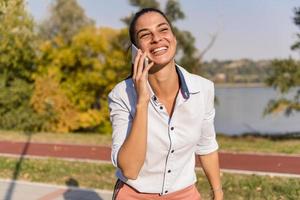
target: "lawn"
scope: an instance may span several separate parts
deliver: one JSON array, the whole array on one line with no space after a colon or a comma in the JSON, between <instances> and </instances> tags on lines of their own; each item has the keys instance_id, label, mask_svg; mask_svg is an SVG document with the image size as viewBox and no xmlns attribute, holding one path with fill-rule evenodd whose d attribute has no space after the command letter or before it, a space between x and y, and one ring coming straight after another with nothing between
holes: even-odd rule
<instances>
[{"instance_id":1,"label":"lawn","mask_svg":"<svg viewBox=\"0 0 300 200\"><path fill-rule=\"evenodd\" d=\"M247 136L226 136L221 134L217 134L217 139L219 143L221 151L236 152L248 152L271 153L296 154L300 155L300 137L281 137L275 136L269 137ZM98 145L111 146L111 135L107 134L85 133L72 133L68 134L50 133L42 133L26 134L21 132L9 131L0 131L0 140L19 141L26 141L30 139L31 142L61 143L74 144L94 145Z\"/></svg>"},{"instance_id":2,"label":"lawn","mask_svg":"<svg viewBox=\"0 0 300 200\"><path fill-rule=\"evenodd\" d=\"M14 131L0 131L0 140L11 141L26 141L30 139L31 142L48 143L59 143L72 144L93 145L99 145L110 146L111 144L111 135L106 134L106 135L102 134L92 133L31 133L26 133Z\"/></svg>"},{"instance_id":3,"label":"lawn","mask_svg":"<svg viewBox=\"0 0 300 200\"><path fill-rule=\"evenodd\" d=\"M268 153L272 153L293 154L300 154L300 136L294 137L288 137L280 136L282 137L274 136L247 136L227 136L218 134L217 139L220 146L220 150L224 151L235 152L245 152Z\"/></svg>"},{"instance_id":4,"label":"lawn","mask_svg":"<svg viewBox=\"0 0 300 200\"><path fill-rule=\"evenodd\" d=\"M73 161L67 161L55 159L44 159L40 160L36 159L25 159L20 162L20 160L16 158L12 158L0 157L0 178L12 178L14 177L19 180L65 185L69 182L78 182L79 187L83 187L112 190L116 180L114 174L115 168L110 164L92 163ZM300 195L300 178L288 178L251 175L245 175L222 173L222 179L225 197L225 199L232 199L236 200L240 199L255 200L269 199L272 200L297 199ZM198 179L197 186L204 200L205 199L209 199L210 190L206 178L200 170L196 172Z\"/></svg>"}]
</instances>

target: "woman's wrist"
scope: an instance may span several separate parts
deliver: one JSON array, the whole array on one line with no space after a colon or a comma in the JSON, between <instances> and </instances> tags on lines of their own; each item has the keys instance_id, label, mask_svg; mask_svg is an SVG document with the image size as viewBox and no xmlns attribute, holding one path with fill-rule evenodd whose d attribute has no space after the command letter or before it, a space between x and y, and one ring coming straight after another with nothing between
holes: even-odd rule
<instances>
[{"instance_id":1,"label":"woman's wrist","mask_svg":"<svg viewBox=\"0 0 300 200\"><path fill-rule=\"evenodd\" d=\"M222 186L217 187L211 188L211 190L213 193L216 192L222 192L223 191Z\"/></svg>"},{"instance_id":2,"label":"woman's wrist","mask_svg":"<svg viewBox=\"0 0 300 200\"><path fill-rule=\"evenodd\" d=\"M136 105L137 110L139 108L143 108L148 107L149 101L140 101L142 102L138 102Z\"/></svg>"},{"instance_id":3,"label":"woman's wrist","mask_svg":"<svg viewBox=\"0 0 300 200\"><path fill-rule=\"evenodd\" d=\"M223 199L223 191L222 186L217 187L211 188L211 193L214 200L218 200L216 199L221 200Z\"/></svg>"}]
</instances>

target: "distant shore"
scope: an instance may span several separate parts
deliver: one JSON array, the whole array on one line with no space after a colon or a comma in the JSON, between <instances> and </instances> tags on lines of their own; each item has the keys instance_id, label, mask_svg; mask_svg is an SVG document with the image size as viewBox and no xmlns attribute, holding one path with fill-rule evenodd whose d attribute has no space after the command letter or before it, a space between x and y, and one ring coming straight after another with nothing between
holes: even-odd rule
<instances>
[{"instance_id":1,"label":"distant shore","mask_svg":"<svg viewBox=\"0 0 300 200\"><path fill-rule=\"evenodd\" d=\"M238 88L242 87L249 88L264 87L269 87L264 83L215 83L215 86L218 88Z\"/></svg>"}]
</instances>

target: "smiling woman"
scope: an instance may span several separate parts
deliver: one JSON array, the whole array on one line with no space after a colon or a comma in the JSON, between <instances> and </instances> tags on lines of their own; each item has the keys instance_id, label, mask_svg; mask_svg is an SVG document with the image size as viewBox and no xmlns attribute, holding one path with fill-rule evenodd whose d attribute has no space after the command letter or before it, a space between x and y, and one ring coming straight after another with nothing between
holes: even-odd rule
<instances>
[{"instance_id":1,"label":"smiling woman","mask_svg":"<svg viewBox=\"0 0 300 200\"><path fill-rule=\"evenodd\" d=\"M130 28L130 34L131 40L135 45L140 47L147 55L155 64L163 66L174 60L174 56L176 51L176 39L173 34L169 21L160 13L154 12L149 12L144 14L143 18L138 18Z\"/></svg>"},{"instance_id":2,"label":"smiling woman","mask_svg":"<svg viewBox=\"0 0 300 200\"><path fill-rule=\"evenodd\" d=\"M218 155L217 151L218 147L216 140L213 122L215 113L214 104L214 86L212 82L199 76L190 73L175 63L174 57L176 52L177 42L170 23L164 13L156 9L146 8L138 12L133 18L129 29L131 42L139 48L133 64L132 76L116 85L109 95L110 118L113 126L112 161L117 168L117 176L118 180L115 187L114 198L118 200L124 199L128 200L147 199L197 200L201 199L200 195L195 186L196 179L195 168L195 154L199 155L204 170L212 188L214 199L223 199L223 195L220 178ZM146 57L151 61L144 68L144 61Z\"/></svg>"}]
</instances>

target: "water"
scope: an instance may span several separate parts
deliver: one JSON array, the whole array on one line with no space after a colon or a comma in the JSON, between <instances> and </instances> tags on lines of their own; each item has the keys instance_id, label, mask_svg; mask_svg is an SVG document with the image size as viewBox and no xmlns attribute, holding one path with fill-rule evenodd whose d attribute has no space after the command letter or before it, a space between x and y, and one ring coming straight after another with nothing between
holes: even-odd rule
<instances>
[{"instance_id":1,"label":"water","mask_svg":"<svg viewBox=\"0 0 300 200\"><path fill-rule=\"evenodd\" d=\"M291 115L287 117L283 113L277 114L272 114L264 116L263 115L264 110L270 100L280 96L274 89L266 87L240 88L226 88L216 87L216 94L219 104L216 105L216 110L215 125L216 131L229 135L247 133L275 134L279 134L293 132L300 132L300 112L295 112ZM292 97L296 89L289 93L288 97Z\"/></svg>"}]
</instances>

